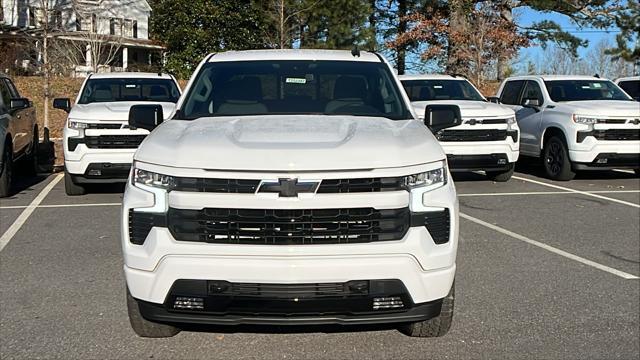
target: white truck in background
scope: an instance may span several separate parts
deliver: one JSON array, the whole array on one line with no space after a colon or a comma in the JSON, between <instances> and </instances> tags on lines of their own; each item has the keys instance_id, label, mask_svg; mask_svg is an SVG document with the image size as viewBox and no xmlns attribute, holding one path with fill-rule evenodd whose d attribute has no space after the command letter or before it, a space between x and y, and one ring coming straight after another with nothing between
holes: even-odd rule
<instances>
[{"instance_id":1,"label":"white truck in background","mask_svg":"<svg viewBox=\"0 0 640 360\"><path fill-rule=\"evenodd\" d=\"M488 177L495 181L508 181L513 174L519 154L519 131L514 112L510 108L490 102L466 79L460 76L424 74L420 75L404 75L399 77L415 111L421 119L424 115L426 106L438 104L452 104L460 107L463 123L457 126L439 131L435 135L447 155L450 171L469 171L480 170L485 171Z\"/></svg>"},{"instance_id":2,"label":"white truck in background","mask_svg":"<svg viewBox=\"0 0 640 360\"><path fill-rule=\"evenodd\" d=\"M134 152L149 132L143 129L130 129L128 123L129 109L135 104L160 104L167 115L172 112L180 95L180 88L174 77L166 74L146 73L121 73L90 74L84 82L72 108L70 99L66 98L53 99L53 107L67 111L68 117L63 133L64 160L65 166L65 190L67 195L81 195L85 193L87 185L99 183L114 183L126 181L129 174Z\"/></svg>"}]
</instances>

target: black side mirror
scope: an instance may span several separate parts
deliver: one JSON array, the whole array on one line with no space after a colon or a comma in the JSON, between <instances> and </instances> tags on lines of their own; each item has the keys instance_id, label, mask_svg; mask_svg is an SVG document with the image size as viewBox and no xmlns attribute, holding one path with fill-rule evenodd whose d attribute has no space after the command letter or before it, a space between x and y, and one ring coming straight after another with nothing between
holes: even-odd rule
<instances>
[{"instance_id":1,"label":"black side mirror","mask_svg":"<svg viewBox=\"0 0 640 360\"><path fill-rule=\"evenodd\" d=\"M494 96L489 96L491 97L486 97L486 98L489 102L498 104L500 103L499 98L500 97Z\"/></svg>"},{"instance_id":2,"label":"black side mirror","mask_svg":"<svg viewBox=\"0 0 640 360\"><path fill-rule=\"evenodd\" d=\"M163 109L161 105L135 105L130 108L128 121L130 129L136 130L134 129L141 128L151 131L163 122Z\"/></svg>"},{"instance_id":3,"label":"black side mirror","mask_svg":"<svg viewBox=\"0 0 640 360\"><path fill-rule=\"evenodd\" d=\"M55 98L53 101L53 108L58 109L64 110L65 112L69 113L71 109L71 102L69 98Z\"/></svg>"},{"instance_id":4,"label":"black side mirror","mask_svg":"<svg viewBox=\"0 0 640 360\"><path fill-rule=\"evenodd\" d=\"M30 107L31 104L29 100L25 98L15 98L10 100L10 104L9 105L10 111L13 111L23 109Z\"/></svg>"},{"instance_id":5,"label":"black side mirror","mask_svg":"<svg viewBox=\"0 0 640 360\"><path fill-rule=\"evenodd\" d=\"M537 99L524 99L523 103L522 104L523 107L528 108L534 109L536 112L540 111L539 106L540 108L540 101Z\"/></svg>"},{"instance_id":6,"label":"black side mirror","mask_svg":"<svg viewBox=\"0 0 640 360\"><path fill-rule=\"evenodd\" d=\"M461 124L462 120L459 106L455 105L427 105L425 111L424 123L434 133L447 128L456 126Z\"/></svg>"}]
</instances>

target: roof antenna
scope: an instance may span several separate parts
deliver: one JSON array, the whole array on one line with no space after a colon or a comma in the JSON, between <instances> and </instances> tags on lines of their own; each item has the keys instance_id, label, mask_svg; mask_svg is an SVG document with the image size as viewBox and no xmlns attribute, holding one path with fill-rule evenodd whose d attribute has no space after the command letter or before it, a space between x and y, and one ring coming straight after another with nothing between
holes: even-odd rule
<instances>
[{"instance_id":1,"label":"roof antenna","mask_svg":"<svg viewBox=\"0 0 640 360\"><path fill-rule=\"evenodd\" d=\"M360 51L357 45L354 45L354 46L351 51L351 55L354 57L360 57Z\"/></svg>"},{"instance_id":2,"label":"roof antenna","mask_svg":"<svg viewBox=\"0 0 640 360\"><path fill-rule=\"evenodd\" d=\"M600 78L600 75L596 73L594 76L596 78Z\"/></svg>"}]
</instances>

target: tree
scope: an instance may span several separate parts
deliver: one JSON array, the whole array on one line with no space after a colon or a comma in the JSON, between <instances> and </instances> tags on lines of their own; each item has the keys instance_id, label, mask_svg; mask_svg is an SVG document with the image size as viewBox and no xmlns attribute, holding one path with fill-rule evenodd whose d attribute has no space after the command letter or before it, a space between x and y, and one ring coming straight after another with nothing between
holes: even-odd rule
<instances>
[{"instance_id":1,"label":"tree","mask_svg":"<svg viewBox=\"0 0 640 360\"><path fill-rule=\"evenodd\" d=\"M627 9L622 10L613 18L616 25L622 32L616 36L616 46L608 49L606 54L613 55L613 59L622 59L629 62L640 63L640 2L637 0L628 0L627 5ZM629 43L634 43L633 48Z\"/></svg>"},{"instance_id":2,"label":"tree","mask_svg":"<svg viewBox=\"0 0 640 360\"><path fill-rule=\"evenodd\" d=\"M349 49L356 45L371 47L375 40L374 33L368 25L369 16L372 10L368 1L358 0L341 0L321 1L319 5L311 6L318 0L303 0L301 7L308 9L300 18L299 27L300 31L299 35L300 47L305 48Z\"/></svg>"},{"instance_id":3,"label":"tree","mask_svg":"<svg viewBox=\"0 0 640 360\"><path fill-rule=\"evenodd\" d=\"M218 0L214 2L206 0L156 0L150 2L153 10L150 27L152 36L156 39L162 41L167 47L167 61L165 66L166 70L182 78L188 78L201 59L208 53L229 50L238 50L271 47L271 45L265 36L268 21L262 5L255 2L244 0Z\"/></svg>"}]
</instances>

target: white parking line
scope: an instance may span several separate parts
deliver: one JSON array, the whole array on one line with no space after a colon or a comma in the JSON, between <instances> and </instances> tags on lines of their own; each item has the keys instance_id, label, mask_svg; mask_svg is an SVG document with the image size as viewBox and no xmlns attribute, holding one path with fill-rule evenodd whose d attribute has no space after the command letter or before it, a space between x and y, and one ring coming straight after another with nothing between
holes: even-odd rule
<instances>
[{"instance_id":1,"label":"white parking line","mask_svg":"<svg viewBox=\"0 0 640 360\"><path fill-rule=\"evenodd\" d=\"M88 203L84 204L80 203L78 204L54 204L40 205L36 207L41 208L57 208L78 207L89 207L112 206L120 206L122 203ZM5 209L19 209L26 208L29 206L0 206L0 210Z\"/></svg>"},{"instance_id":2,"label":"white parking line","mask_svg":"<svg viewBox=\"0 0 640 360\"><path fill-rule=\"evenodd\" d=\"M540 192L519 192L497 193L476 193L462 194L458 194L458 197L465 197L488 196L507 196L530 195L564 195L573 194L573 192L565 191L550 191L546 192L541 190ZM612 193L640 193L640 190L597 190L593 191L586 191L586 193L594 194L599 193L603 193L607 194Z\"/></svg>"},{"instance_id":3,"label":"white parking line","mask_svg":"<svg viewBox=\"0 0 640 360\"><path fill-rule=\"evenodd\" d=\"M636 173L632 170L622 169L615 169L612 171L626 173L630 174L634 174Z\"/></svg>"},{"instance_id":4,"label":"white parking line","mask_svg":"<svg viewBox=\"0 0 640 360\"><path fill-rule=\"evenodd\" d=\"M518 176L513 176L512 178L540 185L562 190L566 191L580 194L613 202L619 203L625 205L637 208L640 208L640 205L633 203L613 198L607 197L584 191L577 190L557 185L543 182Z\"/></svg>"},{"instance_id":5,"label":"white parking line","mask_svg":"<svg viewBox=\"0 0 640 360\"><path fill-rule=\"evenodd\" d=\"M491 229L516 239L559 255L581 263L626 279L639 279L639 277L595 262L543 243L536 241L524 236L481 220L463 213L460 213L460 217Z\"/></svg>"},{"instance_id":6,"label":"white parking line","mask_svg":"<svg viewBox=\"0 0 640 360\"><path fill-rule=\"evenodd\" d=\"M5 232L0 238L0 253L13 237L26 221L33 212L53 188L62 178L64 174L59 174L54 177L36 197L25 209Z\"/></svg>"}]
</instances>

